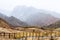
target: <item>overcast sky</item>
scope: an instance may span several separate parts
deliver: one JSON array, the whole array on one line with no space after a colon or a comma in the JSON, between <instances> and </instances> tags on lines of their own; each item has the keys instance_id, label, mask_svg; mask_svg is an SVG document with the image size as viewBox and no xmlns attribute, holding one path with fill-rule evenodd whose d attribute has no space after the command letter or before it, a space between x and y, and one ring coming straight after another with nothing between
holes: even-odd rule
<instances>
[{"instance_id":1,"label":"overcast sky","mask_svg":"<svg viewBox=\"0 0 60 40\"><path fill-rule=\"evenodd\" d=\"M4 10L8 10L9 11L13 10L14 7L19 6L26 6L30 7L30 6L40 9L48 10L53 11L60 13L60 0L0 0L0 9Z\"/></svg>"}]
</instances>

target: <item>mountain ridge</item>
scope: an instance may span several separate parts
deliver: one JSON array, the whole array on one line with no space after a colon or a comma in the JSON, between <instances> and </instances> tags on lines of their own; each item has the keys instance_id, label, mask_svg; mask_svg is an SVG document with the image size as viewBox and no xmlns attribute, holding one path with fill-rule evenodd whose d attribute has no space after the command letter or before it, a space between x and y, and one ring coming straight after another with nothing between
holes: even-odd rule
<instances>
[{"instance_id":1,"label":"mountain ridge","mask_svg":"<svg viewBox=\"0 0 60 40\"><path fill-rule=\"evenodd\" d=\"M20 19L26 22L31 25L35 26L39 26L48 25L52 23L58 21L56 20L60 20L59 19L49 14L50 13L52 12L42 10L36 9L32 7L23 7L25 6L21 7L19 6L15 8L14 9L12 12L13 14L11 15L15 17L19 18L17 19L22 18ZM19 16L19 14L20 14L20 15ZM17 16L18 16L19 17L17 17Z\"/></svg>"},{"instance_id":2,"label":"mountain ridge","mask_svg":"<svg viewBox=\"0 0 60 40\"><path fill-rule=\"evenodd\" d=\"M27 26L28 24L24 22L23 22L20 20L14 17L13 16L9 17L0 13L0 18L4 20L9 24L11 24L9 25L13 27L22 26Z\"/></svg>"}]
</instances>

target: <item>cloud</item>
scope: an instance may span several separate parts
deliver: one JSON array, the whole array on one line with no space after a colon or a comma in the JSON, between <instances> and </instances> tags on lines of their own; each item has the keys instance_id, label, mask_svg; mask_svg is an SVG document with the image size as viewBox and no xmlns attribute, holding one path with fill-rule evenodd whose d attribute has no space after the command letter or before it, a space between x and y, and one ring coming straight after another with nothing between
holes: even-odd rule
<instances>
[{"instance_id":1,"label":"cloud","mask_svg":"<svg viewBox=\"0 0 60 40\"><path fill-rule=\"evenodd\" d=\"M27 6L30 7L28 6L32 7L30 6L37 8L37 9L41 9L53 11L60 13L60 0L0 0L0 9L11 11L15 8L14 7L19 5L20 6L24 6L22 5Z\"/></svg>"}]
</instances>

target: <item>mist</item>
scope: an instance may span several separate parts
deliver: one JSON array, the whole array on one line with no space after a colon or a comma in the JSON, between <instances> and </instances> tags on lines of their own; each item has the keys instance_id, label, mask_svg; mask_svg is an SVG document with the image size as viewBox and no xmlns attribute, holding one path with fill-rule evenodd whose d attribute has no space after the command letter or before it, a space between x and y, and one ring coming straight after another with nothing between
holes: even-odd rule
<instances>
[{"instance_id":1,"label":"mist","mask_svg":"<svg viewBox=\"0 0 60 40\"><path fill-rule=\"evenodd\" d=\"M44 13L49 14L55 17L60 18L60 0L0 0L0 12L5 15L10 16L16 16L14 17L18 18L22 20L25 20L30 17L30 16L38 13L42 11L42 13L46 12ZM18 11L17 12L17 10L18 10ZM19 16L18 17L18 15L19 15Z\"/></svg>"}]
</instances>

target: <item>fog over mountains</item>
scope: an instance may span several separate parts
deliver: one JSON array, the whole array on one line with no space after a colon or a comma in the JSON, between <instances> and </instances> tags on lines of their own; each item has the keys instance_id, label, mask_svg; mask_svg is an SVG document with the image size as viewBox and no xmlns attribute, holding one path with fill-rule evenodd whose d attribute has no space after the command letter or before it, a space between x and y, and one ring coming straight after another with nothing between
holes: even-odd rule
<instances>
[{"instance_id":1,"label":"fog over mountains","mask_svg":"<svg viewBox=\"0 0 60 40\"><path fill-rule=\"evenodd\" d=\"M43 13L43 14L48 14L48 15L51 15L57 18L60 18L60 14L56 12L50 11L49 10L37 9L33 7L26 7L26 6L17 6L13 10L11 15L15 16L15 17L18 16L17 18L20 18L21 20L25 21L27 18L29 18L29 16L31 16L31 15L35 15L35 14ZM20 15L19 14L20 14ZM19 16L18 15L19 15Z\"/></svg>"},{"instance_id":2,"label":"fog over mountains","mask_svg":"<svg viewBox=\"0 0 60 40\"><path fill-rule=\"evenodd\" d=\"M10 16L15 16L11 18L14 20L13 18L15 17L19 19L17 20L20 20L27 23L27 24L37 26L42 26L51 24L59 20L58 16L56 15L57 13L56 12L48 11L40 9L37 9L32 7L20 6L16 6L12 12L11 12ZM13 24L14 26L15 21ZM6 11L6 13L7 13L7 12ZM54 13L55 13L55 14L54 15ZM58 13L58 15L59 15L59 14Z\"/></svg>"},{"instance_id":3,"label":"fog over mountains","mask_svg":"<svg viewBox=\"0 0 60 40\"><path fill-rule=\"evenodd\" d=\"M38 26L48 25L58 20L58 18L56 16L53 16L54 15L54 12L51 12L51 11L45 11L45 10L37 9L32 7L18 6L14 8L13 12L12 12L12 16L17 17L18 19L21 19L23 21L27 22L29 25L38 25ZM50 14L51 13L51 14ZM17 16L18 16L18 17Z\"/></svg>"}]
</instances>

